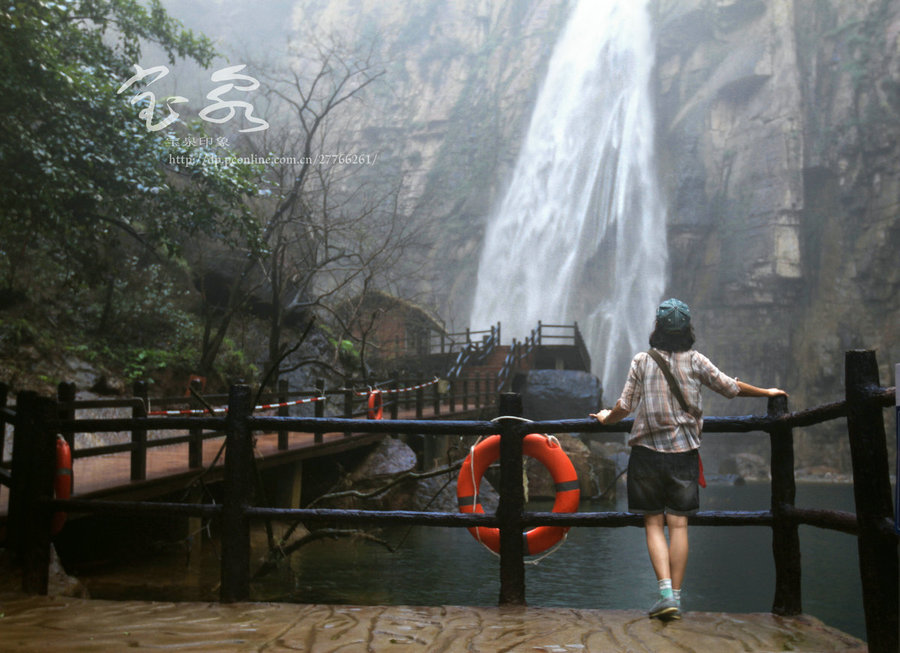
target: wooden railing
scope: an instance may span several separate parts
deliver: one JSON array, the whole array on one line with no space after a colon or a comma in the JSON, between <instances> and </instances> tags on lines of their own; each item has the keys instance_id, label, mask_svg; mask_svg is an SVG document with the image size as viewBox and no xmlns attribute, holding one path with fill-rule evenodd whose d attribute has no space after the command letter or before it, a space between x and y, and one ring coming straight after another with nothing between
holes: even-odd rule
<instances>
[{"instance_id":1,"label":"wooden railing","mask_svg":"<svg viewBox=\"0 0 900 653\"><path fill-rule=\"evenodd\" d=\"M468 365L482 363L486 358L492 354L494 350L500 343L500 327L498 323L496 330L492 325L488 335L484 335L481 341L472 340L461 349L449 370L447 374L448 378L453 379L459 378L463 370Z\"/></svg>"},{"instance_id":2,"label":"wooden railing","mask_svg":"<svg viewBox=\"0 0 900 653\"><path fill-rule=\"evenodd\" d=\"M589 438L593 434L630 431L631 419L607 427L587 418L524 423L515 418L522 413L519 395L501 394L497 421L401 420L392 421L252 416L250 388L236 385L230 391L226 416L92 420L60 419L58 402L20 392L15 414L4 408L1 416L16 425L9 526L10 549L23 569L23 591L46 594L50 543L50 522L53 511L141 514L150 512L219 518L222 526L221 600L226 603L250 598L250 524L255 520L397 524L461 527L487 526L500 528L500 605L525 604L523 529L540 525L595 527L642 526L642 516L628 513L602 512L567 514L525 511L522 483L522 438L529 432L578 432ZM874 351L847 352L845 401L794 413L788 412L786 398L770 399L766 416L707 417L703 431L722 433L768 432L771 440L771 509L760 511L701 512L690 518L690 524L720 526L765 526L772 529L776 584L772 612L783 616L802 613L799 525L807 525L854 534L857 538L869 651L876 653L897 651L900 608L897 547L882 409L892 403L894 388L880 388ZM310 432L381 432L478 436L496 433L501 435L499 506L494 515L420 512L265 508L253 506L254 487L252 433L285 429ZM224 503L220 505L123 502L52 499L54 441L58 431L106 431L194 428L226 432ZM793 429L844 417L847 421L853 471L856 514L796 507L793 461Z\"/></svg>"},{"instance_id":3,"label":"wooden railing","mask_svg":"<svg viewBox=\"0 0 900 653\"><path fill-rule=\"evenodd\" d=\"M495 325L491 325L488 329L480 330L473 330L468 328L464 331L453 333L431 334L429 342L429 354L449 354L458 353L472 345L478 346L486 340L500 341L500 322Z\"/></svg>"},{"instance_id":4,"label":"wooden railing","mask_svg":"<svg viewBox=\"0 0 900 653\"><path fill-rule=\"evenodd\" d=\"M327 414L350 420L368 416L371 392L379 392L383 419L397 420L402 416L417 419L438 419L464 413L488 411L495 407L498 394L497 382L491 375L485 374L462 379L449 380L414 378L400 378L364 385L349 380L346 387L326 389L324 380L318 379L313 390L290 390L285 382L279 383L279 393L255 394L253 400L257 412L276 411L278 416L289 417L290 406L300 403L311 404L314 418L325 418ZM64 382L59 384L56 401L57 413L61 422L60 433L68 443L74 460L130 452L130 480L139 481L147 479L147 456L151 449L187 443L187 467L194 470L202 467L202 449L204 441L222 437L223 431L217 428L204 428L201 421L190 422L185 433L148 438L148 430L138 421L125 420L123 428L111 430L131 433L128 441L88 446L79 441L78 433L91 432L83 427L86 420L75 420L76 415L88 411L113 408L130 411L131 419L151 417L167 418L225 414L228 395L216 394L150 398L146 383L137 381L131 398L76 400L75 384ZM0 382L0 435L5 432L5 424L15 422L16 408L8 405L8 386ZM4 438L0 437L0 484L10 486L10 461L4 461ZM290 448L289 429L279 428L277 447L281 452ZM324 434L321 430L313 430L313 442L322 443Z\"/></svg>"},{"instance_id":5,"label":"wooden railing","mask_svg":"<svg viewBox=\"0 0 900 653\"><path fill-rule=\"evenodd\" d=\"M521 341L513 339L510 349L498 374L498 387L504 388L514 372L522 367L525 362L529 360L540 347L571 344L577 352L581 369L590 370L590 356L577 322L570 325L548 325L539 321L537 327L531 330L530 334Z\"/></svg>"}]
</instances>

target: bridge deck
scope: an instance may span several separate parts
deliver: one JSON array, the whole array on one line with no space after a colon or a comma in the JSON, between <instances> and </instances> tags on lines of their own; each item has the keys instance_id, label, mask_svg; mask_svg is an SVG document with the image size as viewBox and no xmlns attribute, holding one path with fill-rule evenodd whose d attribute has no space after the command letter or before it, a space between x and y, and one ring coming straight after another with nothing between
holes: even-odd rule
<instances>
[{"instance_id":1,"label":"bridge deck","mask_svg":"<svg viewBox=\"0 0 900 653\"><path fill-rule=\"evenodd\" d=\"M172 649L222 652L287 650L323 653L342 651L442 651L449 653L468 651L639 651L691 653L765 651L866 651L865 643L809 617L783 618L767 614L687 613L682 621L663 623L637 611L609 611L556 608L508 608L309 605L260 603L226 604L86 600L63 597L28 597L0 594L3 618L0 622L0 635L11 651L67 651Z\"/></svg>"}]
</instances>

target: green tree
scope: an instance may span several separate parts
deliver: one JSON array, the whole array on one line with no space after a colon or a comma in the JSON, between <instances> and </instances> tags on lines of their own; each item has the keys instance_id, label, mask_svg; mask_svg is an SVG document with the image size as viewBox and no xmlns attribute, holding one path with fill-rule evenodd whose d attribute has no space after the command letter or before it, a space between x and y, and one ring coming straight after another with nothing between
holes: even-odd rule
<instances>
[{"instance_id":1,"label":"green tree","mask_svg":"<svg viewBox=\"0 0 900 653\"><path fill-rule=\"evenodd\" d=\"M251 165L216 166L214 148L190 146L171 129L149 130L169 113L165 98L157 98L155 111L147 95L134 105L128 100L146 90L152 76L121 90L135 72L143 42L161 45L171 64L180 56L208 66L216 54L209 39L192 33L166 14L159 0L9 0L0 7L0 242L0 311L14 298L28 297L35 303L59 298L71 315L92 315L94 331L105 332L115 313L117 288L136 286L121 279L124 274L141 272L120 262L126 256L154 265L177 256L181 243L196 236L253 249L259 229L244 200L256 192L258 170ZM86 311L72 303L76 300L93 301L100 310Z\"/></svg>"}]
</instances>

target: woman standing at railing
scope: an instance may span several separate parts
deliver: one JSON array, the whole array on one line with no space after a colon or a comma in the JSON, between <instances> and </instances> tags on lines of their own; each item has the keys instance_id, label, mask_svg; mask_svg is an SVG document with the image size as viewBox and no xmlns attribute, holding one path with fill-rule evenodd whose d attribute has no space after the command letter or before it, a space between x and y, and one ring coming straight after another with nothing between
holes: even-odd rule
<instances>
[{"instance_id":1,"label":"woman standing at railing","mask_svg":"<svg viewBox=\"0 0 900 653\"><path fill-rule=\"evenodd\" d=\"M623 391L614 408L602 410L592 416L605 425L618 422L632 412L637 411L628 443L632 448L629 459L627 483L629 512L644 515L645 533L649 556L659 584L659 598L648 613L651 618L680 619L681 592L688 556L687 518L699 510L699 487L701 470L699 455L702 425L700 389L704 385L726 397L745 396L768 397L787 394L779 388L758 388L725 375L702 354L692 348L695 341L688 305L676 299L668 299L658 307L654 329L650 337L651 350L637 354L633 359ZM669 530L669 543L665 535L666 525Z\"/></svg>"}]
</instances>

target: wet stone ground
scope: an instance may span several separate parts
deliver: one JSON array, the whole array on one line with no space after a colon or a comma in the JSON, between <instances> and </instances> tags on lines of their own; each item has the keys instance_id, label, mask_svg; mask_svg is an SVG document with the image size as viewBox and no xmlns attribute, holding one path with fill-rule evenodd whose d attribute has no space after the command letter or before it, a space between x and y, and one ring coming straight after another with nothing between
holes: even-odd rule
<instances>
[{"instance_id":1,"label":"wet stone ground","mask_svg":"<svg viewBox=\"0 0 900 653\"><path fill-rule=\"evenodd\" d=\"M0 593L0 651L77 651L176 650L220 652L241 651L298 651L337 653L408 651L437 652L608 652L621 651L699 653L741 651L866 651L864 643L808 617L787 619L768 614L687 613L682 621L663 623L636 611L611 611L550 608L506 608L303 605L276 603L221 604L90 600L65 597L29 597L14 593Z\"/></svg>"}]
</instances>

